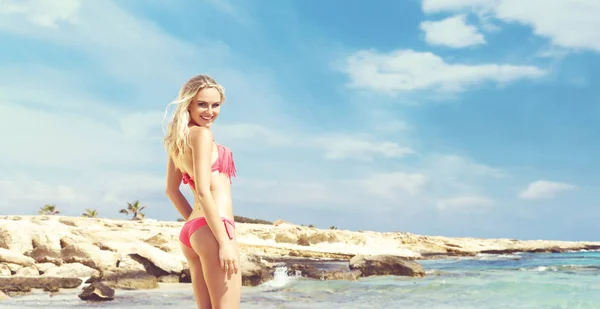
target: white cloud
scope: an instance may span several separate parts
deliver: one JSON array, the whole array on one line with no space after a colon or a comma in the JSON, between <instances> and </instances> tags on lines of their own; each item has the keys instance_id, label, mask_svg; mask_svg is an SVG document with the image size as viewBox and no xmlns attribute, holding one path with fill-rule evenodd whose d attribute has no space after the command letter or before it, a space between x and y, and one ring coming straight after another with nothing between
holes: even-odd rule
<instances>
[{"instance_id":1,"label":"white cloud","mask_svg":"<svg viewBox=\"0 0 600 309\"><path fill-rule=\"evenodd\" d=\"M367 193L386 199L392 200L396 200L403 195L419 195L428 181L428 179L426 175L418 173L392 172L390 173L379 173L373 174L358 182L358 183L364 187Z\"/></svg>"},{"instance_id":2,"label":"white cloud","mask_svg":"<svg viewBox=\"0 0 600 309\"><path fill-rule=\"evenodd\" d=\"M132 135L109 124L110 118L99 118L109 123L100 121L95 115L60 113L16 105L9 102L4 102L0 107L0 131L5 132L12 132L16 134L6 134L0 142L3 150L0 154L0 160L37 168L44 167L57 167L86 170L106 166L125 166L156 163L160 157L146 155L157 150L142 140L128 138ZM141 123L142 128L147 127L146 123Z\"/></svg>"},{"instance_id":3,"label":"white cloud","mask_svg":"<svg viewBox=\"0 0 600 309\"><path fill-rule=\"evenodd\" d=\"M215 128L215 134L222 135L225 141L238 142L251 142L247 144L254 145L257 143L264 144L270 146L289 146L296 142L297 142L296 137L289 134L283 133L262 125L250 123L233 123L231 124L223 124Z\"/></svg>"},{"instance_id":4,"label":"white cloud","mask_svg":"<svg viewBox=\"0 0 600 309\"><path fill-rule=\"evenodd\" d=\"M476 162L466 157L459 156L454 154L431 154L423 156L421 160L407 164L400 165L399 168L415 173L421 173L427 176L427 185L422 192L421 195L428 198L430 202L434 205L440 200L445 200L448 196L452 197L471 196L485 196L487 191L497 185L499 181L503 181L509 177L503 170Z\"/></svg>"},{"instance_id":5,"label":"white cloud","mask_svg":"<svg viewBox=\"0 0 600 309\"><path fill-rule=\"evenodd\" d=\"M236 193L239 192L239 201L243 203L276 204L274 205L300 205L307 208L314 207L321 207L325 204L329 207L333 207L342 205L349 206L358 202L352 190L348 191L349 187L345 184L338 182L319 180L303 180L279 181L261 178L241 177L236 180Z\"/></svg>"},{"instance_id":6,"label":"white cloud","mask_svg":"<svg viewBox=\"0 0 600 309\"><path fill-rule=\"evenodd\" d=\"M328 136L321 136L312 139L312 143L325 150L324 157L330 160L350 159L365 160L372 160L375 156L379 156L391 158L401 158L407 155L413 154L416 152L409 147L403 147L396 143L387 141L383 142L377 141L371 138L339 134L333 134Z\"/></svg>"},{"instance_id":7,"label":"white cloud","mask_svg":"<svg viewBox=\"0 0 600 309\"><path fill-rule=\"evenodd\" d=\"M42 172L35 175L26 175L25 171L15 175L4 175L0 182L0 195L4 197L0 201L0 213L35 214L43 204L56 204L61 213L67 215L79 215L87 208L95 208L105 217L121 217L118 213L119 209L124 207L127 203L139 199L145 204L153 206L153 211L161 211L157 202L164 194L164 176L158 176L148 172L130 171L104 171L98 170L80 171L73 173L64 172L71 177L63 177L58 173L51 176L42 177Z\"/></svg>"},{"instance_id":8,"label":"white cloud","mask_svg":"<svg viewBox=\"0 0 600 309\"><path fill-rule=\"evenodd\" d=\"M158 207L162 206L157 201L166 201L166 196L164 195L165 183L165 176L160 174L140 170L138 171L112 171L96 172L96 179L87 180L84 185L78 184L79 190L86 193L90 198L97 198L89 203L92 205L101 205L105 209L119 209L124 206L129 202L140 199L143 203ZM91 177L92 173L89 172L82 175L87 178ZM111 183L104 183L109 179ZM160 208L155 209L160 211Z\"/></svg>"},{"instance_id":9,"label":"white cloud","mask_svg":"<svg viewBox=\"0 0 600 309\"><path fill-rule=\"evenodd\" d=\"M377 122L373 124L373 129L382 132L386 133L390 133L405 132L413 130L412 126L406 122L405 122L401 120L392 120L388 121L377 121Z\"/></svg>"},{"instance_id":10,"label":"white cloud","mask_svg":"<svg viewBox=\"0 0 600 309\"><path fill-rule=\"evenodd\" d=\"M491 206L495 202L491 199L483 196L459 196L455 197L438 200L436 207L441 211L467 210L477 210Z\"/></svg>"},{"instance_id":11,"label":"white cloud","mask_svg":"<svg viewBox=\"0 0 600 309\"><path fill-rule=\"evenodd\" d=\"M230 56L227 46L217 42L196 41L192 44L171 36L152 22L132 15L125 11L113 1L78 1L72 0L68 2L77 3L77 10L70 15L76 16L76 22L68 23L59 23L51 31L38 24L32 24L22 17L32 18L36 13L30 9L31 5L27 2L16 1L12 2L13 10L0 15L0 31L42 42L47 42L67 49L84 61L84 70L90 65L101 70L94 75L107 74L110 82L118 82L120 88L126 88L134 94L131 99L143 102L164 102L163 106L176 95L179 85L193 74L198 74L196 67L201 67L205 70L209 70L222 60ZM180 81L176 87L167 87L175 81ZM58 14L48 11L49 17ZM38 1L45 3L55 3L52 1ZM88 79L82 75L83 80Z\"/></svg>"},{"instance_id":12,"label":"white cloud","mask_svg":"<svg viewBox=\"0 0 600 309\"><path fill-rule=\"evenodd\" d=\"M425 39L427 43L434 45L441 45L456 48L461 48L476 45L485 44L486 42L484 36L479 32L475 26L466 23L466 15L462 14L437 21L425 21L420 24L420 29L425 32Z\"/></svg>"},{"instance_id":13,"label":"white cloud","mask_svg":"<svg viewBox=\"0 0 600 309\"><path fill-rule=\"evenodd\" d=\"M443 205L468 209L470 205L487 205L484 197L479 191L483 183L491 179L502 179L508 177L503 171L456 155L434 155L422 157L419 161L409 164L379 165L380 168L393 171L385 172L376 171L374 165L367 169L353 171L350 176L340 176L320 177L319 180L313 180L316 174L312 172L300 175L296 173L293 179L285 180L274 180L240 177L236 182L239 198L246 202L274 204L295 204L310 208L312 204L320 206L325 204L332 208L341 207L345 209L359 209L366 204L376 203L379 209L393 209L416 206L423 207ZM314 165L314 161L308 160L296 163L300 166L307 163ZM447 200L446 196L458 196Z\"/></svg>"},{"instance_id":14,"label":"white cloud","mask_svg":"<svg viewBox=\"0 0 600 309\"><path fill-rule=\"evenodd\" d=\"M118 112L108 104L109 102L100 99L88 90L94 83L93 79L82 71L69 71L65 69L58 69L46 66L28 63L19 63L6 66L0 66L0 100L25 108L39 108L43 110L55 112L80 113L91 115L98 119L105 117L119 117Z\"/></svg>"},{"instance_id":15,"label":"white cloud","mask_svg":"<svg viewBox=\"0 0 600 309\"><path fill-rule=\"evenodd\" d=\"M559 46L580 49L589 49L600 52L600 33L594 29L600 29L600 2L596 0L581 0L577 1L555 0L536 0L524 1L504 0L496 8L496 16L501 19L507 22L511 22L515 21L532 27L535 34L548 38L555 44Z\"/></svg>"},{"instance_id":16,"label":"white cloud","mask_svg":"<svg viewBox=\"0 0 600 309\"><path fill-rule=\"evenodd\" d=\"M247 27L254 25L255 22L252 17L251 17L242 10L237 8L240 4L239 2L234 5L228 0L207 0L212 6L216 8L220 11L232 17L232 19L242 24Z\"/></svg>"},{"instance_id":17,"label":"white cloud","mask_svg":"<svg viewBox=\"0 0 600 309\"><path fill-rule=\"evenodd\" d=\"M427 183L427 176L417 173L392 172L388 173L370 173L350 179L341 177L331 179L303 180L299 179L293 180L273 180L261 178L239 177L236 181L236 188L235 192L237 200L241 203L253 203L283 206L288 205L296 205L303 208L320 208L326 206L328 210L341 209L350 211L364 209L365 205L379 210L391 207L396 208L400 206L409 207L406 202L409 198L413 200L419 197Z\"/></svg>"},{"instance_id":18,"label":"white cloud","mask_svg":"<svg viewBox=\"0 0 600 309\"><path fill-rule=\"evenodd\" d=\"M506 23L512 23L516 22L532 28L534 34L547 38L554 44L566 48L590 50L600 52L600 32L594 30L600 28L600 2L596 0L579 0L575 1L561 0L530 0L526 1L518 0L422 0L422 10L427 13L452 12L473 12L477 14L486 16L491 15L497 19Z\"/></svg>"},{"instance_id":19,"label":"white cloud","mask_svg":"<svg viewBox=\"0 0 600 309\"><path fill-rule=\"evenodd\" d=\"M37 180L30 179L26 177L16 177L10 180L0 179L0 194L2 197L0 204L0 209L3 212L11 208L27 208L28 204L34 204L40 207L46 204L50 204L60 202L75 203L88 201L87 197L70 186L66 185L53 185Z\"/></svg>"},{"instance_id":20,"label":"white cloud","mask_svg":"<svg viewBox=\"0 0 600 309\"><path fill-rule=\"evenodd\" d=\"M346 59L345 66L341 69L350 76L350 87L388 93L396 93L430 89L441 92L460 92L486 82L493 82L499 84L504 84L523 79L532 79L541 77L547 74L544 70L534 66L527 66L504 64L466 64L446 62L440 57L430 52L420 52L408 49L409 50L398 50L387 53L378 53L372 50L360 50Z\"/></svg>"},{"instance_id":21,"label":"white cloud","mask_svg":"<svg viewBox=\"0 0 600 309\"><path fill-rule=\"evenodd\" d=\"M456 175L459 177L479 177L502 178L509 177L506 173L500 169L483 164L474 162L470 159L453 154L432 154L426 160L428 167L439 175Z\"/></svg>"},{"instance_id":22,"label":"white cloud","mask_svg":"<svg viewBox=\"0 0 600 309\"><path fill-rule=\"evenodd\" d=\"M365 131L369 132L374 135L383 134L385 135L392 134L397 141L398 138L407 139L411 133L413 133L415 128L407 121L408 117L402 114L403 110L397 110L391 111L388 106L374 104L350 103L357 114L360 115L361 122L366 127ZM403 100L401 104L417 106L418 102ZM364 102L363 98L359 99Z\"/></svg>"},{"instance_id":23,"label":"white cloud","mask_svg":"<svg viewBox=\"0 0 600 309\"><path fill-rule=\"evenodd\" d=\"M39 0L4 0L0 8L0 15L13 14L22 15L29 22L37 26L53 28L57 28L57 23L64 22L75 22L77 12L80 4L79 0L55 0L51 1Z\"/></svg>"},{"instance_id":24,"label":"white cloud","mask_svg":"<svg viewBox=\"0 0 600 309\"><path fill-rule=\"evenodd\" d=\"M242 143L255 147L259 144L265 146L310 149L319 149L323 151L323 158L330 160L337 160L350 159L366 161L372 161L375 157L400 158L416 153L412 148L398 145L398 143L389 141L380 141L373 136L361 134L356 135L336 133L315 134L311 135L278 130L262 125L250 123L236 123L232 124L224 124L215 129L215 135L218 135L228 142ZM386 123L388 130L408 130L407 126L402 122Z\"/></svg>"},{"instance_id":25,"label":"white cloud","mask_svg":"<svg viewBox=\"0 0 600 309\"><path fill-rule=\"evenodd\" d=\"M459 11L465 9L470 9L474 10L479 9L488 9L498 0L422 0L422 8L424 12L429 13L435 13L447 11Z\"/></svg>"},{"instance_id":26,"label":"white cloud","mask_svg":"<svg viewBox=\"0 0 600 309\"><path fill-rule=\"evenodd\" d=\"M527 188L518 195L521 199L535 200L536 199L550 199L556 197L559 193L571 190L575 190L576 186L571 184L565 183L548 181L544 180L539 180L529 184Z\"/></svg>"},{"instance_id":27,"label":"white cloud","mask_svg":"<svg viewBox=\"0 0 600 309\"><path fill-rule=\"evenodd\" d=\"M118 120L119 122L121 131L124 137L130 140L137 141L162 141L162 135L159 134L160 131L159 124L163 117L163 113L156 111L141 111L139 112L134 112L124 115Z\"/></svg>"},{"instance_id":28,"label":"white cloud","mask_svg":"<svg viewBox=\"0 0 600 309\"><path fill-rule=\"evenodd\" d=\"M236 182L236 191L240 199L245 202L261 203L278 205L285 204L301 205L308 208L325 205L329 208L359 209L366 204L377 205L378 210L404 208L437 206L441 208L455 207L467 210L472 206L489 206L493 201L480 193L484 183L490 180L504 179L508 176L501 170L455 155L431 155L410 164L379 165L379 168L392 171L377 172L374 165L366 169L357 169L348 176L329 175L315 180L315 173L311 172L300 175L296 173L294 177L288 180L275 180L240 177ZM298 167L308 163L314 165L314 161L310 160L298 162Z\"/></svg>"}]
</instances>

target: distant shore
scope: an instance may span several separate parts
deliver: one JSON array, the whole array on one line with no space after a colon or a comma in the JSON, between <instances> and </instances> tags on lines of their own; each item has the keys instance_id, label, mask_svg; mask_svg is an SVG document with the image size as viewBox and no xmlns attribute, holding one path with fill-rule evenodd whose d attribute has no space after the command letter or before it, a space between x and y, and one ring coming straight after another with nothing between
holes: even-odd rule
<instances>
[{"instance_id":1,"label":"distant shore","mask_svg":"<svg viewBox=\"0 0 600 309\"><path fill-rule=\"evenodd\" d=\"M152 220L123 220L52 215L16 216L0 216L0 290L11 292L9 288L17 279L26 277L53 278L111 278L114 288L121 288L126 280L134 289L156 288L159 282L189 282L189 272L185 259L182 255L178 238L183 222ZM417 261L424 259L477 256L483 254L510 254L520 252L550 253L577 250L600 250L600 242L536 240L492 239L466 237L460 238L437 236L426 236L403 232L379 232L313 228L279 221L274 224L236 223L236 234L241 252L241 262L244 285L258 285L273 278L276 266L286 265L290 271L299 271L306 276L323 280L343 279L358 281L360 277L384 274L419 277L425 276ZM324 269L314 262L348 261L347 265L338 269ZM23 284L25 292L48 283L29 281ZM59 289L67 285L64 281L54 281ZM72 286L77 282L71 281L67 284Z\"/></svg>"}]
</instances>

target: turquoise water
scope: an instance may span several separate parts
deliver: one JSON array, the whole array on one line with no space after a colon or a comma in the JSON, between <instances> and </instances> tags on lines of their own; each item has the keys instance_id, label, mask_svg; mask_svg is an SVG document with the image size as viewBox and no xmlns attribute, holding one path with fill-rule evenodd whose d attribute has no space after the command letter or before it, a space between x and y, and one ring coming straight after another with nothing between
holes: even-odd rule
<instances>
[{"instance_id":1,"label":"turquoise water","mask_svg":"<svg viewBox=\"0 0 600 309\"><path fill-rule=\"evenodd\" d=\"M427 272L427 278L409 278L392 276L363 278L357 282L308 280L302 278L288 277L282 268L274 280L258 287L244 288L241 308L255 309L276 308L460 308L600 308L600 252L572 252L556 254L521 254L440 260L420 261ZM128 308L194 308L194 302L189 284L164 285L160 290L148 291L117 291L117 299L107 303L93 304L80 301L73 292L62 293L53 297L37 294L0 302L0 308L32 308L42 306L48 308L78 308L101 307L121 309Z\"/></svg>"}]
</instances>

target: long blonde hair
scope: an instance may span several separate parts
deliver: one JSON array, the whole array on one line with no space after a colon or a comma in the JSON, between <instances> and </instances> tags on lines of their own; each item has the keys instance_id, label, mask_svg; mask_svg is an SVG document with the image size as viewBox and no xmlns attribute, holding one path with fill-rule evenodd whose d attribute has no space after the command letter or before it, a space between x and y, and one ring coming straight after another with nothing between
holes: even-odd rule
<instances>
[{"instance_id":1,"label":"long blonde hair","mask_svg":"<svg viewBox=\"0 0 600 309\"><path fill-rule=\"evenodd\" d=\"M214 88L218 90L221 96L221 102L225 102L225 96L223 87L219 84L211 77L207 75L198 75L191 78L182 86L176 99L170 102L167 106L164 117L166 117L170 105L177 105L171 119L167 126L167 131L163 140L164 145L167 152L179 168L182 156L189 145L188 140L188 135L189 131L188 126L190 119L188 108L190 104L199 91L206 88Z\"/></svg>"}]
</instances>

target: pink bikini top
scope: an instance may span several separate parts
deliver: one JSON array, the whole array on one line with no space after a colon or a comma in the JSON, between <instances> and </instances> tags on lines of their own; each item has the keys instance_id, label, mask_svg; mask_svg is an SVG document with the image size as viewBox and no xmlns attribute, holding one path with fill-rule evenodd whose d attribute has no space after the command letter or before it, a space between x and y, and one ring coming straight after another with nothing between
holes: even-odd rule
<instances>
[{"instance_id":1,"label":"pink bikini top","mask_svg":"<svg viewBox=\"0 0 600 309\"><path fill-rule=\"evenodd\" d=\"M236 176L236 170L231 150L226 147L227 146L220 145L215 142L218 150L218 156L216 160L212 165L212 172L218 171L219 173L227 175L230 179L231 184L231 178ZM195 190L195 184L193 178L188 174L183 172L183 184L189 184L191 188Z\"/></svg>"}]
</instances>

